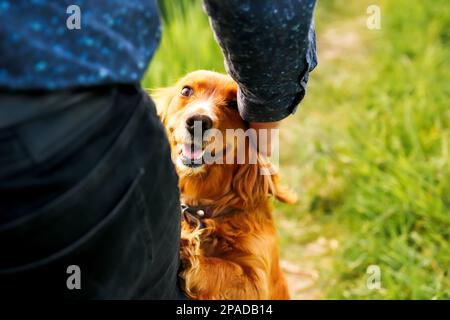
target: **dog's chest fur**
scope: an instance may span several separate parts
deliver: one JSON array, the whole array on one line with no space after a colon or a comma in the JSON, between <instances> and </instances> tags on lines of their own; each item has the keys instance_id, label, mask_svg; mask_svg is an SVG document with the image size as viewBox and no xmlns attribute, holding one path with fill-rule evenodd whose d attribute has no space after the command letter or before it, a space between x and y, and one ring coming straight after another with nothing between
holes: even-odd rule
<instances>
[{"instance_id":1,"label":"dog's chest fur","mask_svg":"<svg viewBox=\"0 0 450 320\"><path fill-rule=\"evenodd\" d=\"M213 233L201 238L200 237L201 249L205 256L213 257L217 257L225 255L236 250L233 244L235 243L235 239L230 239L229 237L225 238L220 234L215 232Z\"/></svg>"},{"instance_id":2,"label":"dog's chest fur","mask_svg":"<svg viewBox=\"0 0 450 320\"><path fill-rule=\"evenodd\" d=\"M214 230L204 234L200 236L200 245L201 249L205 256L216 257L222 257L234 252L235 253L241 249L237 247L237 243L238 245L242 236L242 231L238 231L235 227L231 221L225 221L221 219L215 220L215 226Z\"/></svg>"}]
</instances>

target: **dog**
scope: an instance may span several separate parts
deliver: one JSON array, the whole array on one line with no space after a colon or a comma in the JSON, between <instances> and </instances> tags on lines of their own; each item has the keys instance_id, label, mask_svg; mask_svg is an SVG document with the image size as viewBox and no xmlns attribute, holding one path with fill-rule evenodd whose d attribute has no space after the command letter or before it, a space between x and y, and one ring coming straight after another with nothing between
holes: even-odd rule
<instances>
[{"instance_id":1,"label":"dog","mask_svg":"<svg viewBox=\"0 0 450 320\"><path fill-rule=\"evenodd\" d=\"M214 72L200 70L188 74L172 87L156 90L155 94L158 113L166 129L170 144L172 157L179 177L179 188L181 193L182 215L180 260L182 267L180 273L182 288L190 299L289 299L288 288L279 263L278 236L274 225L270 200L271 195L280 201L293 204L296 200L296 195L290 190L280 186L278 174L262 174L261 170L269 164L256 152L256 161L249 163L252 144L248 143L244 153L245 161L236 161L239 147L243 144L233 136L224 142L216 136L227 137L229 129L246 131L250 126L240 117L237 107L237 84L231 77ZM215 157L216 162L205 163L206 153ZM232 161L220 161L232 153ZM196 130L200 133L200 138L194 134Z\"/></svg>"}]
</instances>

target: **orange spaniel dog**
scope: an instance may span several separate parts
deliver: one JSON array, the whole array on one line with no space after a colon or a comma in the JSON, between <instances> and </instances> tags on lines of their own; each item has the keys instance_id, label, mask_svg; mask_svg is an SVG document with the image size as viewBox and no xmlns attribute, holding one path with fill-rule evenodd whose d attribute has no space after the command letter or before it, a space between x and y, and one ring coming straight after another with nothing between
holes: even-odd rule
<instances>
[{"instance_id":1,"label":"orange spaniel dog","mask_svg":"<svg viewBox=\"0 0 450 320\"><path fill-rule=\"evenodd\" d=\"M279 263L278 238L271 212L270 195L283 202L293 203L297 200L295 194L280 187L277 174L266 175L260 171L269 163L255 151L256 161L250 161L252 144L243 142L234 135L230 137L230 132L247 131L248 125L239 115L237 108L237 84L228 76L208 71L197 71L189 74L172 87L159 90L156 94L156 102L159 115L167 130L172 152L172 157L178 173L182 207L181 270L180 275L184 291L191 299L289 299L288 288ZM244 149L244 161L238 161L239 150L242 145L247 145ZM216 161L207 161L207 155Z\"/></svg>"}]
</instances>

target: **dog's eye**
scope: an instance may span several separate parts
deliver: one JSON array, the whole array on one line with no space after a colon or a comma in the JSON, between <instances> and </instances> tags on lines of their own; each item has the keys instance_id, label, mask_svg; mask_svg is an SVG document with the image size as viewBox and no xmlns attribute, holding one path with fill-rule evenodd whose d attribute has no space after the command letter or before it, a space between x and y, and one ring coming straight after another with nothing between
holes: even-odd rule
<instances>
[{"instance_id":1,"label":"dog's eye","mask_svg":"<svg viewBox=\"0 0 450 320\"><path fill-rule=\"evenodd\" d=\"M189 97L193 94L193 90L192 88L188 86L184 86L180 93L181 95L185 97Z\"/></svg>"},{"instance_id":2,"label":"dog's eye","mask_svg":"<svg viewBox=\"0 0 450 320\"><path fill-rule=\"evenodd\" d=\"M232 108L230 109L238 110L238 108L237 101L227 101L227 107Z\"/></svg>"}]
</instances>

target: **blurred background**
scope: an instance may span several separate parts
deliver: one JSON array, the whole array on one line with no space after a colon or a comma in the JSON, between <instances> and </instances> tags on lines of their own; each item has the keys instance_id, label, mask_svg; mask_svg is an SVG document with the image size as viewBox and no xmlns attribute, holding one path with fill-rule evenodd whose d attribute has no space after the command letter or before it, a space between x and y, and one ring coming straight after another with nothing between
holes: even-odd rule
<instances>
[{"instance_id":1,"label":"blurred background","mask_svg":"<svg viewBox=\"0 0 450 320\"><path fill-rule=\"evenodd\" d=\"M282 180L297 191L300 201L294 206L275 204L275 217L280 235L282 263L294 299L450 299L450 6L448 0L319 0L315 16L317 32L319 65L311 75L306 97L295 115L288 118L282 126L280 146ZM222 55L215 41L199 0L159 0L163 19L163 36L160 46L143 83L146 88L155 88L174 84L177 79L186 73L198 69L207 69L224 72ZM381 30L369 30L366 24L369 15L366 11L370 4L381 8ZM381 271L381 289L369 289L367 268L373 264Z\"/></svg>"}]
</instances>

